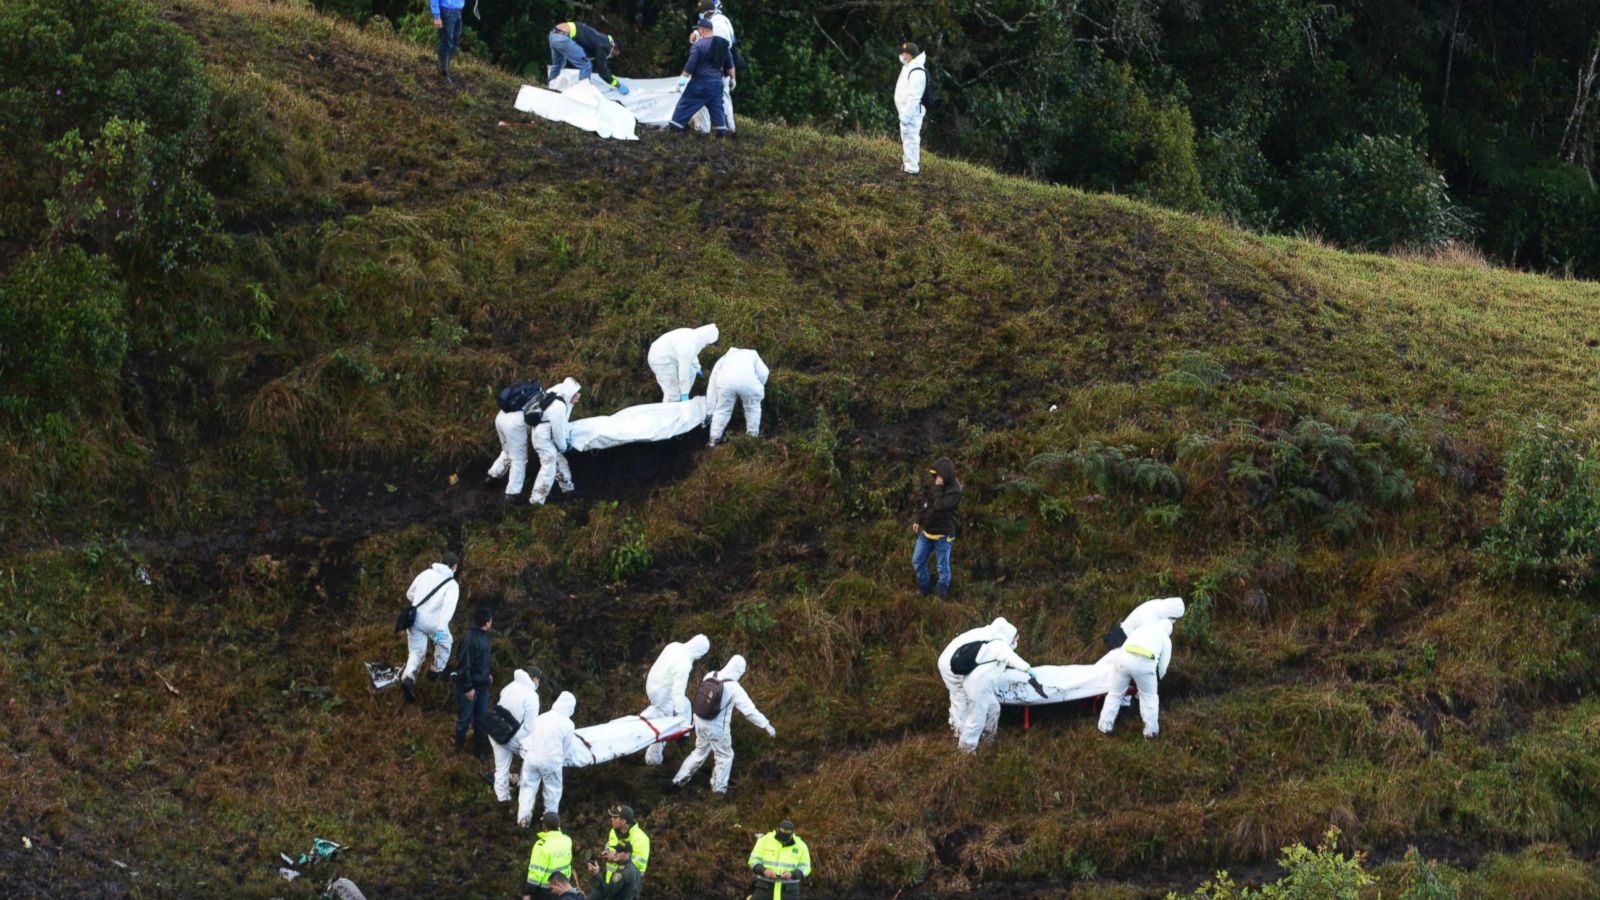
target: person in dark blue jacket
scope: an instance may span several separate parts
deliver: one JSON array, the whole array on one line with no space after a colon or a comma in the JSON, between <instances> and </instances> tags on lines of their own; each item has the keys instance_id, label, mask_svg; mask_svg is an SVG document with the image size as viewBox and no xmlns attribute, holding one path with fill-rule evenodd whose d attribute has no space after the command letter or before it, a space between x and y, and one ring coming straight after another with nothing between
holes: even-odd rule
<instances>
[{"instance_id":1,"label":"person in dark blue jacket","mask_svg":"<svg viewBox=\"0 0 1600 900\"><path fill-rule=\"evenodd\" d=\"M469 727L475 732L475 751L482 760L487 754L487 739L486 724L492 680L490 669L491 650L489 633L492 627L493 612L489 607L481 606L473 614L473 629L467 636L456 674L456 690L458 702L458 712L455 734L455 749L462 750Z\"/></svg>"},{"instance_id":2,"label":"person in dark blue jacket","mask_svg":"<svg viewBox=\"0 0 1600 900\"><path fill-rule=\"evenodd\" d=\"M439 40L437 50L440 75L448 82L454 83L449 74L449 62L459 46L462 32L462 13L465 6L465 0L429 0L434 26L439 32Z\"/></svg>"},{"instance_id":3,"label":"person in dark blue jacket","mask_svg":"<svg viewBox=\"0 0 1600 900\"><path fill-rule=\"evenodd\" d=\"M696 27L701 38L693 44L677 86L682 93L670 123L674 129L684 130L698 110L706 109L710 117L714 134L718 137L726 136L728 129L723 103L724 75L732 71L732 59L728 43L724 38L713 36L714 28L710 19L701 18Z\"/></svg>"}]
</instances>

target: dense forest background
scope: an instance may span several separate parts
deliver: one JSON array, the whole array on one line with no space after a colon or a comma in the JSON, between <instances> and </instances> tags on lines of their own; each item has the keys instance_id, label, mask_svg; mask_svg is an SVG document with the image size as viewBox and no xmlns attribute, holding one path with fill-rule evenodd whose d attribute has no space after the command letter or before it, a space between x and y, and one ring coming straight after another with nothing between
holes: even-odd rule
<instances>
[{"instance_id":1,"label":"dense forest background","mask_svg":"<svg viewBox=\"0 0 1600 900\"><path fill-rule=\"evenodd\" d=\"M1053 182L1128 194L1186 210L1217 213L1251 229L1313 235L1345 247L1385 250L1471 243L1500 263L1589 277L1600 274L1600 197L1594 181L1600 104L1600 5L1589 0L1353 0L771 0L759 3L727 3L749 64L738 88L737 106L751 115L846 130L891 129L896 44L913 39L927 49L945 103L924 128L924 141L937 150ZM618 71L640 77L670 73L680 54L694 3L635 0L477 0L477 17L468 9L467 51L535 77L547 57L544 36L553 20L576 17L616 34L629 49ZM424 42L433 40L426 4L417 0L316 0L315 6L376 27L396 27Z\"/></svg>"}]
</instances>

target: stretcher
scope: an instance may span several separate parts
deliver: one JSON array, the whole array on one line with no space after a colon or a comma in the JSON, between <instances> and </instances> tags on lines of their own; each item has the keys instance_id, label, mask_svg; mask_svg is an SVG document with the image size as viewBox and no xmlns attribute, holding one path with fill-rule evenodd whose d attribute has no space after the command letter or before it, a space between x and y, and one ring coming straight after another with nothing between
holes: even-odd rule
<instances>
[{"instance_id":1,"label":"stretcher","mask_svg":"<svg viewBox=\"0 0 1600 900\"><path fill-rule=\"evenodd\" d=\"M568 424L569 451L583 451L605 449L631 443L669 440L704 425L707 418L707 399L702 396L679 402L644 404L626 408L610 415L573 420Z\"/></svg>"},{"instance_id":2,"label":"stretcher","mask_svg":"<svg viewBox=\"0 0 1600 900\"><path fill-rule=\"evenodd\" d=\"M692 731L692 724L689 716L673 715L648 718L643 714L622 717L602 724L583 727L575 731L573 740L568 743L567 767L583 767L603 763L645 750L653 744L681 739Z\"/></svg>"},{"instance_id":3,"label":"stretcher","mask_svg":"<svg viewBox=\"0 0 1600 900\"><path fill-rule=\"evenodd\" d=\"M1030 682L1026 673L1008 668L1001 676L997 692L1002 705L1024 705L1029 706L1068 702L1102 695L1111 691L1114 672L1111 662L1111 651L1092 665L1063 665L1034 667L1034 675L1043 691L1043 696Z\"/></svg>"}]
</instances>

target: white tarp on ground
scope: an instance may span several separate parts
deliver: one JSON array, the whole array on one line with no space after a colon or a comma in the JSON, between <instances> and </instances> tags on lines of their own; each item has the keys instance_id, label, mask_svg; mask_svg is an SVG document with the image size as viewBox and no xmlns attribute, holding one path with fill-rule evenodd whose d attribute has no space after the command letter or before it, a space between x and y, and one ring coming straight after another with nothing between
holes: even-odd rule
<instances>
[{"instance_id":1,"label":"white tarp on ground","mask_svg":"<svg viewBox=\"0 0 1600 900\"><path fill-rule=\"evenodd\" d=\"M576 729L574 740L570 741L566 765L570 767L583 767L606 762L642 751L654 743L678 739L692 731L689 716L669 716L647 719L641 715L630 715L602 724Z\"/></svg>"},{"instance_id":2,"label":"white tarp on ground","mask_svg":"<svg viewBox=\"0 0 1600 900\"><path fill-rule=\"evenodd\" d=\"M605 449L630 443L668 440L702 426L707 416L706 397L701 396L678 402L645 404L626 408L611 415L579 419L569 423L569 451L579 451Z\"/></svg>"},{"instance_id":3,"label":"white tarp on ground","mask_svg":"<svg viewBox=\"0 0 1600 900\"><path fill-rule=\"evenodd\" d=\"M1001 675L1001 684L997 691L1002 705L1039 705L1066 702L1102 695L1110 690L1113 671L1109 661L1112 653L1122 652L1114 649L1092 665L1075 665L1039 666L1034 669L1035 676L1047 695L1042 697L1029 681L1027 674L1010 668Z\"/></svg>"},{"instance_id":4,"label":"white tarp on ground","mask_svg":"<svg viewBox=\"0 0 1600 900\"><path fill-rule=\"evenodd\" d=\"M590 83L574 84L559 92L528 85L522 86L515 103L515 109L554 121L563 122L606 138L637 140L635 116L614 100L620 96L608 86L603 93L592 79Z\"/></svg>"},{"instance_id":5,"label":"white tarp on ground","mask_svg":"<svg viewBox=\"0 0 1600 900\"><path fill-rule=\"evenodd\" d=\"M597 76L591 75L589 81L606 99L614 101L628 110L640 125L668 127L681 95L677 90L677 77L655 78L620 78L630 90L625 97L605 83ZM577 69L567 68L549 86L551 90L563 91L579 83ZM694 128L702 132L710 132L709 115L702 109L693 119Z\"/></svg>"}]
</instances>

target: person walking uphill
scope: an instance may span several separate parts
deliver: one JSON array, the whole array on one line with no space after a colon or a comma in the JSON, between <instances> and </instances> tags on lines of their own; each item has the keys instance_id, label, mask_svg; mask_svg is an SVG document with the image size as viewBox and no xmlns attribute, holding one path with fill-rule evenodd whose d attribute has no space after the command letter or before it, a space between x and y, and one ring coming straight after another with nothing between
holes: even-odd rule
<instances>
[{"instance_id":1,"label":"person walking uphill","mask_svg":"<svg viewBox=\"0 0 1600 900\"><path fill-rule=\"evenodd\" d=\"M765 730L769 736L776 737L775 729L755 705L738 681L746 672L746 661L742 655L734 655L720 671L708 673L697 690L692 706L694 710L695 748L685 760L671 783L678 788L685 785L710 755L715 757L711 786L714 793L726 795L734 755L731 732L732 710L736 708L753 724Z\"/></svg>"},{"instance_id":2,"label":"person walking uphill","mask_svg":"<svg viewBox=\"0 0 1600 900\"><path fill-rule=\"evenodd\" d=\"M431 640L434 646L431 673L441 678L451 654L453 642L448 629L459 599L459 584L455 581L460 559L453 553L441 554L438 561L416 576L406 593L411 609L409 625L403 626L407 633L408 658L401 677L401 683L407 702L416 702L415 677L421 666Z\"/></svg>"},{"instance_id":3,"label":"person walking uphill","mask_svg":"<svg viewBox=\"0 0 1600 900\"><path fill-rule=\"evenodd\" d=\"M481 606L473 612L473 628L466 637L456 676L456 687L458 710L455 733L455 750L462 751L469 726L474 730L474 752L481 759L488 755L487 719L492 679L490 668L490 632L494 615L489 607Z\"/></svg>"},{"instance_id":4,"label":"person walking uphill","mask_svg":"<svg viewBox=\"0 0 1600 900\"><path fill-rule=\"evenodd\" d=\"M795 832L795 826L791 821L783 820L774 831L760 835L751 851L747 863L754 877L750 900L800 900L802 880L811 875L811 859L808 846Z\"/></svg>"},{"instance_id":5,"label":"person walking uphill","mask_svg":"<svg viewBox=\"0 0 1600 900\"><path fill-rule=\"evenodd\" d=\"M899 117L903 150L903 171L908 174L918 174L920 170L920 133L925 113L924 102L928 81L926 56L915 43L900 44L899 58L903 65L896 85L894 99Z\"/></svg>"},{"instance_id":6,"label":"person walking uphill","mask_svg":"<svg viewBox=\"0 0 1600 900\"><path fill-rule=\"evenodd\" d=\"M608 61L620 55L622 47L611 36L603 33L585 23L570 21L557 24L549 33L548 42L551 54L551 62L547 81L554 81L565 67L577 68L580 82L587 81L591 74L596 74L625 97L630 89L610 72Z\"/></svg>"},{"instance_id":7,"label":"person walking uphill","mask_svg":"<svg viewBox=\"0 0 1600 900\"><path fill-rule=\"evenodd\" d=\"M932 479L925 492L916 520L911 527L917 535L912 561L920 592L927 596L933 584L929 569L929 557L935 557L938 572L937 593L942 599L948 595L951 582L951 546L958 530L957 515L962 495L962 487L956 476L954 463L948 457L940 457L927 472Z\"/></svg>"},{"instance_id":8,"label":"person walking uphill","mask_svg":"<svg viewBox=\"0 0 1600 900\"><path fill-rule=\"evenodd\" d=\"M429 0L434 26L439 32L439 39L437 48L439 74L446 82L454 84L449 72L449 63L459 46L463 27L462 16L466 0Z\"/></svg>"},{"instance_id":9,"label":"person walking uphill","mask_svg":"<svg viewBox=\"0 0 1600 900\"><path fill-rule=\"evenodd\" d=\"M685 130L693 116L702 108L707 110L715 137L725 137L729 130L723 100L725 89L724 77L733 74L731 52L726 39L714 37L714 26L710 20L701 18L696 26L701 38L693 44L678 83L678 89L683 92L670 121L671 127L679 131Z\"/></svg>"}]
</instances>

